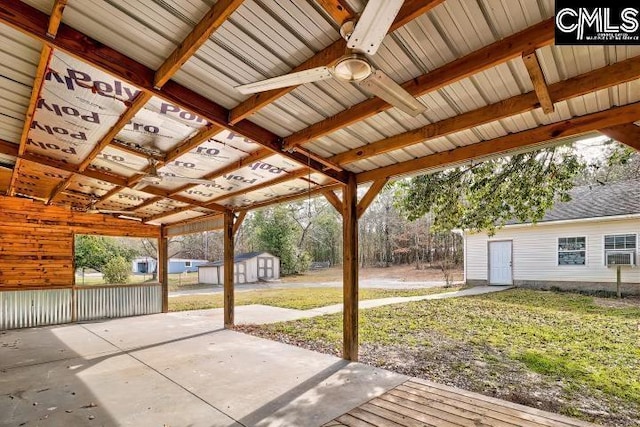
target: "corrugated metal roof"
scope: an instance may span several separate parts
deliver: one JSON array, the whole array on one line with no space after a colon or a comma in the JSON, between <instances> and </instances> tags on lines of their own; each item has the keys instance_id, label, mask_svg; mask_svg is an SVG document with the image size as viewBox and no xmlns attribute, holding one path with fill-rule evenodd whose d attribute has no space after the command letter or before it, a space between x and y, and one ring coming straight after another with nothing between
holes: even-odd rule
<instances>
[{"instance_id":1,"label":"corrugated metal roof","mask_svg":"<svg viewBox=\"0 0 640 427\"><path fill-rule=\"evenodd\" d=\"M284 74L339 39L338 26L317 2L246 0L173 76L173 80L230 110L250 97L240 94L234 86ZM154 186L153 194L125 189L102 203L104 207L127 209L156 196L164 199L138 211L151 217L186 205L169 199L177 191L179 200L192 199L197 207L159 220L167 223L211 212L201 207L212 201L232 207L245 206L331 184L330 178L314 172L310 182L302 178L266 187L263 183L304 166L277 154L251 162L242 161L262 149L259 144L224 131L158 168L159 176L210 177L211 184L188 186L166 180ZM554 0L447 0L387 36L371 62L400 84L428 73L481 48L553 16ZM82 161L133 100L138 90L56 49L42 94L48 105L37 109L28 152L76 165ZM157 69L214 4L214 0L107 0L99 2L69 2L62 22L151 68ZM415 119L393 107L306 143L305 147L321 157L331 156L490 105L534 90L522 58L516 58L476 73L418 97L429 109ZM148 153L163 155L210 125L206 120L154 96L114 138L139 152L107 146L91 163L91 168L116 179L110 183L83 178L73 179L62 201L80 204L83 193L88 199L102 196L124 178L131 179L149 168ZM557 103L555 112L546 115L539 108L344 165L345 170L357 173L383 167L618 106L640 101L640 80L634 81ZM283 138L342 112L368 99L370 95L354 84L332 79L297 87L249 117L251 121ZM41 44L4 25L0 27L0 139L13 143L19 142ZM551 84L640 55L640 47L546 46L536 52L547 82ZM49 177L35 167L28 169L43 182L35 197L45 198L69 173ZM54 0L26 0L39 10L49 14ZM361 11L365 1L349 1L355 11ZM223 197L242 189L248 190L240 196ZM252 190L258 183L264 188Z\"/></svg>"}]
</instances>

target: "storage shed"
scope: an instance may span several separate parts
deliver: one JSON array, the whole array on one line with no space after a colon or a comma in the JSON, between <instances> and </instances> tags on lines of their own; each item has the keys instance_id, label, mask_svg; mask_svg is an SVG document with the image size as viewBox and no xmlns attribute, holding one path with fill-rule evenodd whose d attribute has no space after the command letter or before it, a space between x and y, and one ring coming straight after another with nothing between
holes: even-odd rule
<instances>
[{"instance_id":1,"label":"storage shed","mask_svg":"<svg viewBox=\"0 0 640 427\"><path fill-rule=\"evenodd\" d=\"M250 252L248 253L239 254L234 257L234 282L239 284L256 282L260 279L265 279L267 280L280 278L280 259L277 257L267 252ZM217 261L198 266L198 273L199 283L212 284L223 284L224 278L224 260Z\"/></svg>"}]
</instances>

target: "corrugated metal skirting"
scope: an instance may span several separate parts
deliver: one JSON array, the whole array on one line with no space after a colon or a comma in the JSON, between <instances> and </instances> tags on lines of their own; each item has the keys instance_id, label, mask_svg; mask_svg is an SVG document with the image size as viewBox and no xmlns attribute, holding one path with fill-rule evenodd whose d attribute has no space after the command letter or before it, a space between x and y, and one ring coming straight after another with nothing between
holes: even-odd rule
<instances>
[{"instance_id":1,"label":"corrugated metal skirting","mask_svg":"<svg viewBox=\"0 0 640 427\"><path fill-rule=\"evenodd\" d=\"M27 290L5 291L0 292L0 330L20 328L67 323L71 321L72 315L71 311L72 303L72 289L33 290Z\"/></svg>"},{"instance_id":2,"label":"corrugated metal skirting","mask_svg":"<svg viewBox=\"0 0 640 427\"><path fill-rule=\"evenodd\" d=\"M162 311L161 285L145 285L141 286L88 287L76 289L76 315L78 321L123 317L158 313Z\"/></svg>"}]
</instances>

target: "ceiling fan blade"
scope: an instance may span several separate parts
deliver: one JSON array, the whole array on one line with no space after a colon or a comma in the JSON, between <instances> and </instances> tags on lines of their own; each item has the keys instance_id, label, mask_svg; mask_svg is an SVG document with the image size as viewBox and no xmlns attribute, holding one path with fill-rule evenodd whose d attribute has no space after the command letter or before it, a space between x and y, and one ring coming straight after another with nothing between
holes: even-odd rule
<instances>
[{"instance_id":1,"label":"ceiling fan blade","mask_svg":"<svg viewBox=\"0 0 640 427\"><path fill-rule=\"evenodd\" d=\"M350 36L347 42L347 46L352 49L372 55L375 54L391 26L403 3L403 0L369 0L356 24L353 32Z\"/></svg>"},{"instance_id":2,"label":"ceiling fan blade","mask_svg":"<svg viewBox=\"0 0 640 427\"><path fill-rule=\"evenodd\" d=\"M328 79L332 77L332 75L328 67L323 66L293 73L286 74L278 77L268 79L253 83L238 86L234 87L242 94L250 94L297 85Z\"/></svg>"},{"instance_id":3,"label":"ceiling fan blade","mask_svg":"<svg viewBox=\"0 0 640 427\"><path fill-rule=\"evenodd\" d=\"M193 178L178 176L166 175L161 176L162 181L188 184L209 185L214 183L214 181L200 178Z\"/></svg>"},{"instance_id":4,"label":"ceiling fan blade","mask_svg":"<svg viewBox=\"0 0 640 427\"><path fill-rule=\"evenodd\" d=\"M418 116L426 110L425 106L381 70L377 70L359 84L362 88L375 95L397 108L414 117Z\"/></svg>"},{"instance_id":5,"label":"ceiling fan blade","mask_svg":"<svg viewBox=\"0 0 640 427\"><path fill-rule=\"evenodd\" d=\"M140 173L142 172L122 163L115 161L105 157L100 157L95 160L98 160L102 162L108 163L118 167L121 168L128 170L134 173Z\"/></svg>"}]
</instances>

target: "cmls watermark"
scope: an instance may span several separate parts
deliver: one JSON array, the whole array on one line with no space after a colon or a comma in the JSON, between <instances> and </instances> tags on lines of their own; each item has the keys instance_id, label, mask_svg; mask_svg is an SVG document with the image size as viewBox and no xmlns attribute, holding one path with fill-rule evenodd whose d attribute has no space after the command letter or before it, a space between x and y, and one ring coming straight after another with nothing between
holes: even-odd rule
<instances>
[{"instance_id":1,"label":"cmls watermark","mask_svg":"<svg viewBox=\"0 0 640 427\"><path fill-rule=\"evenodd\" d=\"M622 0L608 1L604 0L598 1L590 0L556 0L555 29L555 44L560 45L640 45L640 0Z\"/></svg>"}]
</instances>

